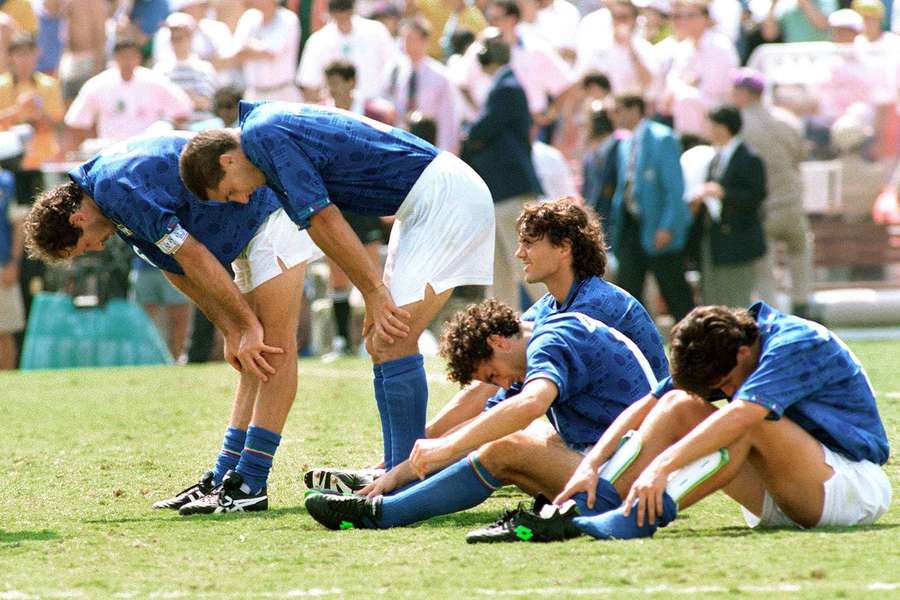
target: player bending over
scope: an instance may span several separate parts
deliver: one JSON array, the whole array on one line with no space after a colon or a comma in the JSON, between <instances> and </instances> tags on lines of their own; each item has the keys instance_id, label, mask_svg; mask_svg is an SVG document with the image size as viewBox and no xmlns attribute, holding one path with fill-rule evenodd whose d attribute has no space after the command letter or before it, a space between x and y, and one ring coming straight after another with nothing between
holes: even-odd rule
<instances>
[{"instance_id":1,"label":"player bending over","mask_svg":"<svg viewBox=\"0 0 900 600\"><path fill-rule=\"evenodd\" d=\"M253 201L243 205L214 206L203 204L182 185L178 173L178 159L191 134L176 133L159 136L138 136L109 148L69 173L70 181L39 196L26 222L27 243L32 254L47 260L67 259L101 249L108 238L116 232L144 259L164 270L169 280L193 300L226 336L226 357L241 373L221 451L213 469L173 498L156 503L155 508L178 509L182 514L265 510L268 505L266 481L297 386L296 337L306 262L318 251L306 234L297 230L267 187L254 192ZM223 265L232 263L236 281L230 281Z\"/></svg>"},{"instance_id":2,"label":"player bending over","mask_svg":"<svg viewBox=\"0 0 900 600\"><path fill-rule=\"evenodd\" d=\"M629 404L645 396L656 382L651 366L634 343L616 330L581 313L558 313L535 323L520 323L512 308L492 298L459 313L445 328L441 342L441 354L447 361L448 377L464 385L475 379L506 388L522 381L523 391L441 439L417 441L409 462L418 478L443 468L439 473L393 495L373 498L316 493L305 500L308 513L325 526L334 529L354 527L383 528L407 525L438 515L459 511L478 505L504 484L515 484L528 493L550 497L557 495L580 463L582 455ZM514 529L500 529L485 537L516 535ZM553 428L534 420L546 415Z\"/></svg>"}]
</instances>

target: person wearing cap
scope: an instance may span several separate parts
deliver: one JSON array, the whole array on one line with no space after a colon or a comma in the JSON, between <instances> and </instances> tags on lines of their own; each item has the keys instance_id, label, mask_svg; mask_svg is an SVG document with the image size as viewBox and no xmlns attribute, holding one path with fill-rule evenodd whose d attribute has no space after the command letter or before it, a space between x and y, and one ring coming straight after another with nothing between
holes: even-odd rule
<instances>
[{"instance_id":1,"label":"person wearing cap","mask_svg":"<svg viewBox=\"0 0 900 600\"><path fill-rule=\"evenodd\" d=\"M225 53L232 37L231 31L225 23L214 18L210 18L210 0L170 0L170 7L173 13L181 13L186 14L193 18L196 24L191 40L191 50L201 59L212 62L220 60ZM167 27L163 27L154 36L152 56L154 63L175 59L172 47L170 32Z\"/></svg>"},{"instance_id":2,"label":"person wearing cap","mask_svg":"<svg viewBox=\"0 0 900 600\"><path fill-rule=\"evenodd\" d=\"M66 113L64 120L65 125L73 130L72 149L89 136L118 141L143 133L149 126L158 121L178 122L188 117L193 107L190 97L178 87L166 78L141 65L142 57L140 44L133 39L118 39L114 47L114 65L88 80L81 89Z\"/></svg>"},{"instance_id":3,"label":"person wearing cap","mask_svg":"<svg viewBox=\"0 0 900 600\"><path fill-rule=\"evenodd\" d=\"M792 313L807 317L809 297L812 291L812 241L808 219L803 207L803 186L800 164L808 155L801 124L789 111L763 103L766 82L761 73L746 68L736 71L732 83L732 103L740 109L743 123L742 138L758 154L765 167L768 194L763 205L763 221L767 244L770 251L757 272L757 292L762 299L773 303L778 286L774 278L774 247L783 246L790 276L789 292L792 304Z\"/></svg>"},{"instance_id":4,"label":"person wearing cap","mask_svg":"<svg viewBox=\"0 0 900 600\"><path fill-rule=\"evenodd\" d=\"M169 15L166 20L164 30L168 30L173 53L170 57L156 63L153 68L154 71L166 77L188 94L192 100L194 109L190 117L190 122L194 123L212 117L212 98L215 91L216 71L211 63L199 57L193 49L192 40L197 30L197 21L187 13L176 12Z\"/></svg>"}]
</instances>

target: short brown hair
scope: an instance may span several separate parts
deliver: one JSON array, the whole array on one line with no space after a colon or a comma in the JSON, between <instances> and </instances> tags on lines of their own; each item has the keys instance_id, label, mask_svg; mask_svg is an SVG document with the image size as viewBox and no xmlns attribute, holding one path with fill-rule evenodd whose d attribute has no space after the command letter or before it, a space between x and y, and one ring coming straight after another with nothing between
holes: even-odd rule
<instances>
[{"instance_id":1,"label":"short brown hair","mask_svg":"<svg viewBox=\"0 0 900 600\"><path fill-rule=\"evenodd\" d=\"M25 246L30 257L46 262L57 262L64 259L63 251L75 246L83 233L82 229L70 223L70 216L81 208L84 191L72 181L55 187L41 194L35 201L24 222Z\"/></svg>"},{"instance_id":2,"label":"short brown hair","mask_svg":"<svg viewBox=\"0 0 900 600\"><path fill-rule=\"evenodd\" d=\"M510 306L494 298L490 298L478 304L472 304L466 310L458 312L443 328L440 343L440 355L447 363L446 371L449 379L465 386L471 382L480 363L491 359L493 351L487 340L492 334L511 338L519 335L521 331L518 316Z\"/></svg>"},{"instance_id":3,"label":"short brown hair","mask_svg":"<svg viewBox=\"0 0 900 600\"><path fill-rule=\"evenodd\" d=\"M679 388L708 398L714 384L726 376L737 364L737 356L740 346L751 346L759 338L759 329L752 315L745 309L729 308L725 306L702 306L694 309L677 324L672 331L670 365L673 381Z\"/></svg>"},{"instance_id":4,"label":"short brown hair","mask_svg":"<svg viewBox=\"0 0 900 600\"><path fill-rule=\"evenodd\" d=\"M199 133L191 139L182 151L179 161L179 169L182 180L186 187L200 199L209 200L207 190L215 187L223 180L224 172L219 162L219 157L223 154L239 147L239 142L235 137L232 132L226 129L211 129Z\"/></svg>"},{"instance_id":5,"label":"short brown hair","mask_svg":"<svg viewBox=\"0 0 900 600\"><path fill-rule=\"evenodd\" d=\"M520 239L538 240L546 236L553 246L560 246L566 241L570 241L572 252L572 267L578 280L593 276L603 277L607 261L606 245L599 219L590 210L578 206L573 198L566 197L555 200L527 205L516 221Z\"/></svg>"}]
</instances>

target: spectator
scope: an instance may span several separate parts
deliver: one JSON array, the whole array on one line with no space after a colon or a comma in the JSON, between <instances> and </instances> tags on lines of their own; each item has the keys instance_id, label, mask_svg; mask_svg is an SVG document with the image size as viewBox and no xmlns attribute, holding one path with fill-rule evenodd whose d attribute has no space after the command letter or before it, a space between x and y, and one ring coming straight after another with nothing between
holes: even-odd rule
<instances>
[{"instance_id":1,"label":"spectator","mask_svg":"<svg viewBox=\"0 0 900 600\"><path fill-rule=\"evenodd\" d=\"M364 101L378 95L383 81L385 66L394 63L397 53L396 46L387 29L380 23L354 14L354 0L327 0L331 21L308 38L298 69L296 79L307 102L319 102L324 86L324 68L336 59L346 59L352 62L357 70L357 92Z\"/></svg>"},{"instance_id":2,"label":"spectator","mask_svg":"<svg viewBox=\"0 0 900 600\"><path fill-rule=\"evenodd\" d=\"M36 35L38 31L38 19L30 0L5 0L0 6L0 11L10 16L13 20L18 31L33 35Z\"/></svg>"},{"instance_id":3,"label":"spectator","mask_svg":"<svg viewBox=\"0 0 900 600\"><path fill-rule=\"evenodd\" d=\"M669 0L643 0L641 4L636 3L640 8L640 14L643 20L643 25L641 34L646 40L655 45L670 37L673 32L670 17L672 7Z\"/></svg>"},{"instance_id":4,"label":"spectator","mask_svg":"<svg viewBox=\"0 0 900 600\"><path fill-rule=\"evenodd\" d=\"M106 68L107 56L107 44L106 21L109 11L109 3L105 0L66 0L63 9L64 28L66 32L65 43L59 66L59 75L64 99L67 105L75 98L82 87L88 80Z\"/></svg>"},{"instance_id":5,"label":"spectator","mask_svg":"<svg viewBox=\"0 0 900 600\"><path fill-rule=\"evenodd\" d=\"M763 40L770 42L781 40L787 43L818 41L828 41L828 16L839 8L839 0L773 0L761 28Z\"/></svg>"},{"instance_id":6,"label":"spectator","mask_svg":"<svg viewBox=\"0 0 900 600\"><path fill-rule=\"evenodd\" d=\"M32 5L39 21L37 40L39 55L37 66L38 70L47 74L56 75L63 47L62 37L63 5L62 0L32 0Z\"/></svg>"},{"instance_id":7,"label":"spectator","mask_svg":"<svg viewBox=\"0 0 900 600\"><path fill-rule=\"evenodd\" d=\"M654 48L651 43L639 36L637 29L638 8L629 0L615 0L607 4L613 23L613 34L606 43L593 46L590 54L580 55L576 64L576 71L583 75L591 71L598 71L603 73L609 78L612 89L619 93L629 92L642 93L648 89L654 78L657 66L657 60Z\"/></svg>"},{"instance_id":8,"label":"spectator","mask_svg":"<svg viewBox=\"0 0 900 600\"><path fill-rule=\"evenodd\" d=\"M190 302L182 293L171 284L161 270L138 257L132 259L132 267L129 279L130 286L129 299L142 306L154 322L174 359L178 362L185 350L192 309Z\"/></svg>"},{"instance_id":9,"label":"spectator","mask_svg":"<svg viewBox=\"0 0 900 600\"><path fill-rule=\"evenodd\" d=\"M142 57L140 46L136 41L121 39L116 42L114 49L114 65L87 81L65 114L65 124L72 130L73 138L71 142L73 149L93 133L103 140L121 140L143 133L149 126L158 121L182 121L190 115L192 108L192 101L182 90L165 78L140 65Z\"/></svg>"},{"instance_id":10,"label":"spectator","mask_svg":"<svg viewBox=\"0 0 900 600\"><path fill-rule=\"evenodd\" d=\"M489 188L495 204L496 226L496 246L494 258L494 273L493 296L513 306L521 306L519 299L519 285L524 283L524 273L516 255L518 236L516 220L525 204L536 200L541 193L541 187L532 163L529 133L532 122L525 93L509 65L510 47L498 30L491 28L483 32L488 36L479 44L478 61L492 82L483 108L476 119L471 123L463 142L461 157L479 173ZM531 284L525 286L532 302L543 292L539 285Z\"/></svg>"},{"instance_id":11,"label":"spectator","mask_svg":"<svg viewBox=\"0 0 900 600\"><path fill-rule=\"evenodd\" d=\"M730 90L730 74L740 64L734 44L725 36L713 30L709 14L709 5L706 0L678 0L674 3L673 22L678 42L675 47L671 68L668 72L661 107L663 113L672 115L675 129L683 133L689 133L702 136L704 132L705 115L709 109L726 101Z\"/></svg>"},{"instance_id":12,"label":"spectator","mask_svg":"<svg viewBox=\"0 0 900 600\"><path fill-rule=\"evenodd\" d=\"M173 53L170 58L166 58L155 65L153 70L168 79L184 91L190 98L193 103L193 111L190 117L191 123L211 118L212 98L215 89L216 71L211 63L202 59L194 52L192 41L195 37L197 23L192 16L185 13L176 12L169 15L166 20L166 26L160 31L167 31Z\"/></svg>"},{"instance_id":13,"label":"spectator","mask_svg":"<svg viewBox=\"0 0 900 600\"><path fill-rule=\"evenodd\" d=\"M173 12L180 12L190 15L196 23L191 40L191 49L200 59L214 63L225 55L230 44L232 35L227 25L221 21L209 17L210 0L169 0ZM159 30L154 37L153 44L153 59L155 63L174 60L169 28L164 27Z\"/></svg>"},{"instance_id":14,"label":"spectator","mask_svg":"<svg viewBox=\"0 0 900 600\"><path fill-rule=\"evenodd\" d=\"M800 316L809 316L808 304L812 288L812 241L809 223L802 203L803 187L800 164L806 157L807 151L800 122L788 112L779 108L766 106L761 100L766 84L760 73L742 68L733 79L732 101L741 111L743 126L741 134L745 142L758 154L764 165L767 184L767 195L763 208L763 219L767 245L769 253L757 272L758 294L764 300L773 304L778 286L775 279L774 249L782 245L790 277L790 286L783 285L789 292L792 304L791 313Z\"/></svg>"},{"instance_id":15,"label":"spectator","mask_svg":"<svg viewBox=\"0 0 900 600\"><path fill-rule=\"evenodd\" d=\"M426 18L431 25L434 35L430 38L428 52L431 57L439 60L450 57L454 52L452 41L453 35L459 31L468 31L476 35L487 27L487 22L478 4L464 0L410 0L420 14Z\"/></svg>"},{"instance_id":16,"label":"spectator","mask_svg":"<svg viewBox=\"0 0 900 600\"><path fill-rule=\"evenodd\" d=\"M15 198L15 186L12 174L5 170L0 170L0 370L16 369L18 352L15 335L24 329L25 317L22 295L19 286L19 264L22 256L23 238L21 223L11 218L10 208Z\"/></svg>"},{"instance_id":17,"label":"spectator","mask_svg":"<svg viewBox=\"0 0 900 600\"><path fill-rule=\"evenodd\" d=\"M117 23L116 32L116 39L127 38L138 42L143 49L149 50L148 43L162 26L170 11L169 0L128 0L120 3L117 13L122 13L114 16Z\"/></svg>"},{"instance_id":18,"label":"spectator","mask_svg":"<svg viewBox=\"0 0 900 600\"><path fill-rule=\"evenodd\" d=\"M620 139L614 135L615 129L607 111L601 102L591 109L589 124L588 149L583 160L582 195L586 204L594 209L600 218L607 238L609 237L609 222L612 202L617 182L617 149Z\"/></svg>"},{"instance_id":19,"label":"spectator","mask_svg":"<svg viewBox=\"0 0 900 600\"><path fill-rule=\"evenodd\" d=\"M705 304L724 305L731 307L742 307L750 305L756 282L757 262L766 252L761 213L761 207L766 195L766 183L763 163L744 143L739 134L742 126L740 111L734 106L726 105L712 110L708 116L708 136L716 151L710 166L707 181L692 198L691 208L701 232L701 247L702 299Z\"/></svg>"},{"instance_id":20,"label":"spectator","mask_svg":"<svg viewBox=\"0 0 900 600\"><path fill-rule=\"evenodd\" d=\"M325 79L329 97L322 103L363 115L365 108L363 102L356 91L356 68L352 62L345 60L335 60L325 68Z\"/></svg>"},{"instance_id":21,"label":"spectator","mask_svg":"<svg viewBox=\"0 0 900 600\"><path fill-rule=\"evenodd\" d=\"M616 95L612 112L613 122L617 128L632 131L632 136L619 144L616 164L618 180L610 218L611 248L619 263L616 283L641 301L646 274L653 273L671 314L677 322L693 308L692 292L686 281L683 255L690 219L687 207L683 199L684 185L680 161L680 146L672 130L647 118L644 100L639 95Z\"/></svg>"},{"instance_id":22,"label":"spectator","mask_svg":"<svg viewBox=\"0 0 900 600\"><path fill-rule=\"evenodd\" d=\"M574 180L568 163L562 153L556 148L539 140L535 140L532 144L532 162L543 192L543 199L556 199L566 197L574 197L578 195Z\"/></svg>"},{"instance_id":23,"label":"spectator","mask_svg":"<svg viewBox=\"0 0 900 600\"><path fill-rule=\"evenodd\" d=\"M42 189L43 177L40 169L43 163L56 157L59 152L57 129L62 122L64 109L59 82L54 77L36 71L38 51L35 37L25 34L17 34L10 43L10 72L0 75L0 127L6 129L13 125L27 123L33 128L33 136L26 146L25 154L16 172L16 195L21 202L29 201Z\"/></svg>"},{"instance_id":24,"label":"spectator","mask_svg":"<svg viewBox=\"0 0 900 600\"><path fill-rule=\"evenodd\" d=\"M466 51L475 41L475 35L470 31L466 29L457 29L451 37L450 44L450 54L447 60L446 65L447 73L451 80L459 87L465 82L465 62L463 58Z\"/></svg>"},{"instance_id":25,"label":"spectator","mask_svg":"<svg viewBox=\"0 0 900 600\"><path fill-rule=\"evenodd\" d=\"M567 0L523 0L521 7L527 6L535 13L533 18L523 18L530 26L531 32L539 37L549 44L568 62L574 62L576 57L577 39L572 33L577 30L581 17L577 8Z\"/></svg>"},{"instance_id":26,"label":"spectator","mask_svg":"<svg viewBox=\"0 0 900 600\"><path fill-rule=\"evenodd\" d=\"M248 100L268 100L299 101L301 96L294 82L294 73L299 49L300 27L297 15L278 5L278 0L250 0L250 8L240 17L232 41L232 51L225 57L241 65L246 88L245 95Z\"/></svg>"},{"instance_id":27,"label":"spectator","mask_svg":"<svg viewBox=\"0 0 900 600\"><path fill-rule=\"evenodd\" d=\"M457 153L461 120L461 100L458 90L447 75L445 67L427 54L427 44L432 34L428 22L421 17L404 21L400 28L404 52L387 72L384 96L393 102L399 117L398 126L408 127L408 116L415 111L435 120L437 127L436 146L443 150Z\"/></svg>"}]
</instances>

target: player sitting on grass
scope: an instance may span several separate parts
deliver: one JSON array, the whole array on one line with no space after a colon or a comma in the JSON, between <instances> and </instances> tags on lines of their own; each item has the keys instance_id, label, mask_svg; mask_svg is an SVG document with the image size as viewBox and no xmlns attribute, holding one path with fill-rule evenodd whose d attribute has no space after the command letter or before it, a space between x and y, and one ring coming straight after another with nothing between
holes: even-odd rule
<instances>
[{"instance_id":1,"label":"player sitting on grass","mask_svg":"<svg viewBox=\"0 0 900 600\"><path fill-rule=\"evenodd\" d=\"M173 498L154 504L155 508L179 509L182 514L265 510L268 506L266 482L280 435L297 390L296 336L306 262L317 250L307 235L297 230L268 188L261 188L247 205L205 206L182 185L178 173L178 159L191 134L136 137L109 148L69 173L71 181L46 192L34 203L25 228L31 253L48 261L77 257L88 251L99 251L110 236L116 232L142 257L164 270L168 279L192 299L225 334L227 359L241 374L221 452L213 469ZM223 266L232 263L236 283L231 283ZM220 280L224 283L211 294L208 282Z\"/></svg>"},{"instance_id":2,"label":"player sitting on grass","mask_svg":"<svg viewBox=\"0 0 900 600\"><path fill-rule=\"evenodd\" d=\"M673 330L671 358L672 378L662 381L652 396L624 412L587 456L555 502L561 503L574 495L589 494L587 505L593 505L595 489L605 496L592 507L603 515L574 517L574 524L583 532L601 539L645 537L673 520L677 513L720 488L740 504L748 525L801 527L850 526L874 523L887 509L892 495L889 482L881 466L889 457L889 446L869 381L857 358L831 331L815 323L779 312L762 302L747 310L713 306L695 308ZM623 453L635 462L612 483L596 473L605 460ZM556 518L535 524L535 531L557 531L564 526ZM728 406L718 409L707 400L729 398ZM693 465L705 455L709 463L690 474ZM619 447L620 436L633 429L629 442ZM568 511L561 520L572 519L574 511Z\"/></svg>"},{"instance_id":3,"label":"player sitting on grass","mask_svg":"<svg viewBox=\"0 0 900 600\"><path fill-rule=\"evenodd\" d=\"M559 493L582 459L582 455L625 408L646 395L657 382L650 365L634 343L618 331L581 313L556 313L536 323L521 323L510 307L492 298L457 314L443 331L440 354L447 360L448 377L464 385L475 379L506 388L522 381L522 391L443 438L418 441L409 460L418 478L447 466L437 474L390 496L368 497L315 494L308 497L305 504L311 516L328 528L384 528L407 525L438 515L452 513L478 505L504 484L514 484L530 494L552 497ZM534 420L548 416L552 429ZM512 529L503 535L516 535Z\"/></svg>"},{"instance_id":4,"label":"player sitting on grass","mask_svg":"<svg viewBox=\"0 0 900 600\"><path fill-rule=\"evenodd\" d=\"M374 394L381 418L386 468L405 460L415 441L424 435L428 392L423 359L418 350L418 338L457 285L490 285L494 244L494 212L488 187L466 163L411 134L341 110L298 104L241 102L240 111L241 129L207 130L193 139L182 155L180 166L185 185L200 197L246 203L250 192L265 184L274 190L289 216L337 263L364 296L366 347L374 362ZM373 216L395 216L383 281L363 246L340 214L340 209Z\"/></svg>"},{"instance_id":5,"label":"player sitting on grass","mask_svg":"<svg viewBox=\"0 0 900 600\"><path fill-rule=\"evenodd\" d=\"M570 197L526 206L518 219L519 245L516 254L523 264L527 283L544 283L549 291L520 317L523 322L536 322L557 312L579 312L615 328L634 342L647 359L657 380L668 377L668 365L661 338L652 319L643 306L627 292L603 279L607 258L601 226L596 217L583 209ZM516 384L508 392L490 383L476 381L458 393L427 426L427 438L438 438L519 391L522 387ZM356 491L371 483L357 473L330 469L317 469L306 473L307 487L341 492ZM366 490L367 494L378 495L396 489L401 481L410 481L415 478L407 464L401 463L395 471L380 479L376 487Z\"/></svg>"}]
</instances>

